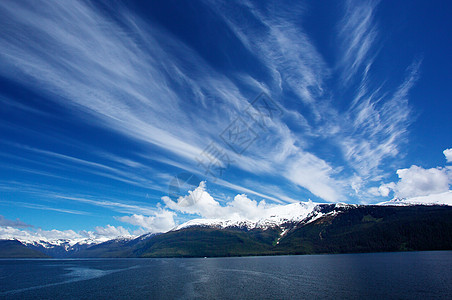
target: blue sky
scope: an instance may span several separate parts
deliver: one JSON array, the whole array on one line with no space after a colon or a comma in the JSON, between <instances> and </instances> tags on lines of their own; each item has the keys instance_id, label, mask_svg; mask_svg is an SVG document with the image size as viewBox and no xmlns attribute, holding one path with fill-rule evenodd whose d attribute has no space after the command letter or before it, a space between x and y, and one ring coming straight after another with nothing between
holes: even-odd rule
<instances>
[{"instance_id":1,"label":"blue sky","mask_svg":"<svg viewBox=\"0 0 452 300\"><path fill-rule=\"evenodd\" d=\"M179 197L196 188L214 205L252 210L259 206L282 205L298 201L364 203L376 203L398 197L415 197L448 192L451 182L452 140L451 27L452 4L443 0L433 4L423 1L360 1L151 1L104 2L72 1L1 1L0 6L0 211L2 226L30 224L40 230L116 230L132 232L162 231L191 218L209 216L204 207L192 210L183 209ZM171 192L171 182L193 174L191 181L176 194Z\"/></svg>"}]
</instances>

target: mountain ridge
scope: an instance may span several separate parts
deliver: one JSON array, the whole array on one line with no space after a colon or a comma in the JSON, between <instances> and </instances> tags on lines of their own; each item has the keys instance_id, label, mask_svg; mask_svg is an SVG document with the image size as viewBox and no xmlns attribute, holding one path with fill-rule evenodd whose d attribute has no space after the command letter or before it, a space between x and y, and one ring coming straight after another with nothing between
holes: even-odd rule
<instances>
[{"instance_id":1,"label":"mountain ridge","mask_svg":"<svg viewBox=\"0 0 452 300\"><path fill-rule=\"evenodd\" d=\"M52 244L21 242L26 247L47 256L60 258L73 257L181 257L294 254L333 253L377 251L385 250L389 251L435 249L452 249L452 207L447 205L416 205L397 200L397 205L360 205L339 203L333 204L315 204L311 202L301 202L288 205L288 210L280 210L278 214L271 212L265 217L252 220L244 220L238 217L232 220L220 219L210 219L192 220L180 225L165 233L157 234L147 234L137 237L118 238L101 242L89 241L74 244L69 241L59 241ZM433 242L428 236L435 236L438 240ZM411 233L418 233L417 237Z\"/></svg>"}]
</instances>

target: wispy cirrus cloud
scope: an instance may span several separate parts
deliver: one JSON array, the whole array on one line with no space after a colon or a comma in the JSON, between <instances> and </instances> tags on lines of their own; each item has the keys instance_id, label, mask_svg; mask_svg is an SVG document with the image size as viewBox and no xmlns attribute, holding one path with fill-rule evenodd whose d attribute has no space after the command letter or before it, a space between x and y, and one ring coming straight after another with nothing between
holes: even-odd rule
<instances>
[{"instance_id":1,"label":"wispy cirrus cloud","mask_svg":"<svg viewBox=\"0 0 452 300\"><path fill-rule=\"evenodd\" d=\"M136 43L132 36L126 34L123 28L101 13L91 4L76 1L69 4L28 2L26 6L14 2L4 3L1 8L6 20L15 20L16 28L11 27L2 37L2 70L15 69L27 78L17 79L27 85L39 85L48 92L63 96L63 104L96 116L92 121L101 122L127 135L155 144L182 156L191 158L202 150L196 148L195 143L186 143L165 128L176 122L167 119L171 112L175 113L179 112L177 95L168 87L167 73L157 68L159 58L164 61L170 60L151 34L147 36L148 43L154 44L148 53ZM59 49L53 53L49 53L49 49ZM27 29L28 34L20 33ZM179 115L179 122L184 118ZM53 13L46 14L47 9Z\"/></svg>"},{"instance_id":2,"label":"wispy cirrus cloud","mask_svg":"<svg viewBox=\"0 0 452 300\"><path fill-rule=\"evenodd\" d=\"M343 83L347 85L358 72L366 74L372 64L378 50L374 48L378 35L378 30L375 21L375 11L378 1L361 1L347 0L344 4L344 8L345 12L343 18L339 23L338 29L341 47L341 57L339 60L339 66L342 70Z\"/></svg>"},{"instance_id":3,"label":"wispy cirrus cloud","mask_svg":"<svg viewBox=\"0 0 452 300\"><path fill-rule=\"evenodd\" d=\"M249 104L237 85L227 77L214 70L191 49L161 28L151 28L134 15L125 9L121 11L121 25L105 15L93 5L85 2L75 2L68 4L55 3L50 9L50 3L20 5L16 3L1 6L5 20L14 20L16 27L11 27L2 38L2 70L16 70L4 75L33 88L46 91L52 99L82 115L85 120L119 132L133 139L159 147L165 154L170 153L175 156L161 161L172 161L186 168L196 168L196 158L211 139L218 139L218 134L227 126L237 111L242 110ZM90 165L105 172L96 171L101 175L133 184L144 184L131 173L125 174L116 169L94 162L88 162L63 154L55 155L56 159L70 160L76 164ZM237 167L247 170L269 172L273 170L265 160L242 156L235 160ZM186 109L190 103L183 100L188 96L200 105L198 110ZM187 66L176 63L180 51L190 67L190 74L186 73ZM219 101L207 101L207 95L214 95ZM50 56L47 49L59 49ZM227 147L223 150L234 155ZM86 114L95 117L87 119ZM48 8L52 13L46 14ZM193 92L187 96L187 91Z\"/></svg>"},{"instance_id":4,"label":"wispy cirrus cloud","mask_svg":"<svg viewBox=\"0 0 452 300\"><path fill-rule=\"evenodd\" d=\"M82 203L84 203L95 206L107 208L120 213L140 213L148 215L152 215L156 213L156 209L153 207L142 205L144 204L138 205L130 204L121 202L117 202L103 199L97 199L93 197L90 198L86 197L69 196L65 195L59 195L57 194L52 196L56 199L67 200Z\"/></svg>"},{"instance_id":5,"label":"wispy cirrus cloud","mask_svg":"<svg viewBox=\"0 0 452 300\"><path fill-rule=\"evenodd\" d=\"M123 182L128 184L142 187L148 189L154 189L162 192L162 187L143 174L147 174L156 173L156 170L149 166L146 166L139 162L111 154L99 153L97 160L107 159L111 162L109 164L80 158L56 152L43 149L39 149L25 145L3 142L11 147L34 154L39 157L38 164L43 165L49 169L55 169L66 170L69 168L73 170L81 170L85 173L93 174L102 177L113 179L119 182ZM36 160L28 159L29 162L36 163ZM50 173L49 175L54 175Z\"/></svg>"},{"instance_id":6,"label":"wispy cirrus cloud","mask_svg":"<svg viewBox=\"0 0 452 300\"><path fill-rule=\"evenodd\" d=\"M343 8L343 17L337 24L340 49L336 66L328 66L305 31L290 16L303 16L304 8L300 6L291 7L291 12L282 8L245 2L244 6L250 11L246 21L241 16L225 13L220 15L247 49L256 55L273 75L271 82L267 82L267 86L273 87L273 94L283 97L284 93L289 91L296 95L296 99L305 104L303 113L286 110L287 115L299 121L302 127L284 128L284 124L277 124L280 142L290 146L286 156L279 162L272 161L272 167L292 182L307 189L317 196L329 201L345 200L347 195L356 195L369 180L378 180L382 175L382 166L384 161L396 158L401 155L401 146L405 144L407 139L407 129L412 120L411 109L408 103L408 93L419 77L420 60L416 60L407 69L407 75L403 82L394 90L387 89L383 83L377 84L378 88L370 88L376 84L369 85L369 74L380 49L376 46L378 38L378 25L375 18L378 1L357 2L345 1ZM346 111L339 112L334 105L335 98L344 93L327 84L328 79L337 73L341 74L342 87L353 83L359 86ZM312 143L322 139L326 142L323 146L343 154L344 165L338 164L337 159L333 162L323 158L310 147ZM215 7L222 11L229 6L224 3ZM281 161L290 168L283 168L278 165ZM343 173L347 168L351 168L351 172Z\"/></svg>"},{"instance_id":7,"label":"wispy cirrus cloud","mask_svg":"<svg viewBox=\"0 0 452 300\"><path fill-rule=\"evenodd\" d=\"M290 128L282 121L276 120L272 123L277 142L274 144L273 151L260 162L264 165L270 164L270 170L281 175L293 183L307 189L315 195L328 201L335 201L342 198L342 192L338 187L340 186L333 177L335 173L331 171L334 167L324 159L317 157L316 153L304 150L305 146L310 144L310 140L321 132L334 130L330 122L330 117L336 115L335 111L325 99L326 88L324 84L325 79L330 75L331 71L311 41L308 34L297 24L298 20L290 17L294 15L301 16L304 12L304 8L298 4L291 7L291 12L280 7L259 8L250 1L240 3L248 9L246 22L240 15L222 13L228 4L212 5L217 10L218 16L222 18L248 51L256 55L273 79L265 85L271 87L272 95L283 98L285 93L293 93L296 97L293 102L306 106L306 116L295 110L285 108L285 115L289 118L296 120L296 128Z\"/></svg>"},{"instance_id":8,"label":"wispy cirrus cloud","mask_svg":"<svg viewBox=\"0 0 452 300\"><path fill-rule=\"evenodd\" d=\"M105 195L81 193L80 191L71 192L66 189L57 188L51 185L29 184L22 182L13 182L9 181L4 183L0 181L0 190L8 192L15 191L21 191L23 195L28 195L32 200L28 202L20 201L16 201L12 202L3 200L0 203L7 205L15 205L35 209L61 212L70 214L87 215L91 212L71 209L76 204L82 204L87 206L86 210L92 211L89 206L93 207L104 208L115 213L128 214L140 214L153 215L159 211L153 204L143 197L143 201L134 201L130 199L125 200L121 195L116 198L110 197ZM41 203L32 203L36 199L40 199ZM128 197L134 196L129 192Z\"/></svg>"},{"instance_id":9,"label":"wispy cirrus cloud","mask_svg":"<svg viewBox=\"0 0 452 300\"><path fill-rule=\"evenodd\" d=\"M52 211L76 215L90 215L91 213L84 211L76 210L72 209L68 209L57 207L53 207L45 205L33 203L27 203L15 201L14 204L16 206L34 209L48 211Z\"/></svg>"},{"instance_id":10,"label":"wispy cirrus cloud","mask_svg":"<svg viewBox=\"0 0 452 300\"><path fill-rule=\"evenodd\" d=\"M298 96L298 100L309 105L316 118L322 117L316 108L318 104L318 98L323 92L323 80L329 75L330 71L323 59L311 41L308 34L295 24L304 13L304 7L299 3L290 5L290 11L282 6L259 8L251 1L240 2L248 10L246 23L242 15L220 13L228 5L212 5L217 11L219 17L223 18L237 37L249 51L257 56L272 77L272 81L267 83L273 93L278 94L278 86L280 91L287 89L293 91Z\"/></svg>"},{"instance_id":11,"label":"wispy cirrus cloud","mask_svg":"<svg viewBox=\"0 0 452 300\"><path fill-rule=\"evenodd\" d=\"M206 1L213 13L237 39L236 46L258 62L261 72L245 69L230 71L220 70L204 59L197 50L157 24L151 26L131 11L118 5L114 18L93 3L78 1L66 2L0 2L1 26L6 29L0 38L0 74L23 85L47 94L50 99L74 113L84 122L119 133L128 139L144 144L145 149L132 158L104 149L89 149L98 154L90 159L46 149L28 149L48 159L47 166L77 169L82 173L93 174L136 186L165 192L162 182L146 177L176 168L204 175L195 160L210 141L220 141L218 136L248 105L249 96L263 90L282 103L284 116L269 121L268 128L244 154L238 155L221 142L222 150L231 157L231 169L245 177L250 174L285 182L304 188L314 195L327 201L345 201L348 195L355 195L361 186L381 175L380 166L385 159L398 157L410 119L407 96L419 73L419 62L413 63L405 80L396 91L388 91L383 84L372 90L368 82L374 58L379 52L375 48L378 32L375 14L377 2L345 2L343 17L338 23L340 51L335 66L328 65L313 43L308 30L300 26L305 8L299 4L283 5L257 4L250 1L232 4ZM292 202L294 197L281 192L262 189L257 185L253 188L220 179L218 185L246 192L276 202ZM337 110L334 99L343 93L327 83L337 74L342 81L342 87L356 82L360 87L345 109ZM75 197L65 199L112 207L121 201L95 201L88 197ZM129 213L145 215L136 208L118 205ZM166 165L169 169L156 170L147 162L155 162ZM238 4L244 15L233 13ZM156 211L146 211L150 216Z\"/></svg>"},{"instance_id":12,"label":"wispy cirrus cloud","mask_svg":"<svg viewBox=\"0 0 452 300\"><path fill-rule=\"evenodd\" d=\"M357 173L365 179L373 178L377 179L381 174L382 176L380 167L384 159L395 158L400 154L401 147L407 143L407 139L408 127L411 123L413 119L408 101L408 94L410 90L416 82L419 76L420 61L415 61L407 70L407 76L392 95L382 94L380 90L372 91L367 91L365 87L360 91L355 105L350 108L346 118L351 126L345 127L348 131L345 136L340 135L338 143L340 144L347 160Z\"/></svg>"}]
</instances>

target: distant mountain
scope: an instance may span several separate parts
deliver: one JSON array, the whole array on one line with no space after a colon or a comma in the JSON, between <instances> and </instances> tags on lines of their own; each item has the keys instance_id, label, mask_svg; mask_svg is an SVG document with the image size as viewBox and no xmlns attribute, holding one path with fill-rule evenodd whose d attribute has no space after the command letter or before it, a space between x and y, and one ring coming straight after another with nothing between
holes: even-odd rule
<instances>
[{"instance_id":1,"label":"distant mountain","mask_svg":"<svg viewBox=\"0 0 452 300\"><path fill-rule=\"evenodd\" d=\"M413 203L376 205L322 204L307 202L291 204L271 212L266 216L252 220L246 220L238 218L231 220L212 219L208 220L202 219L192 220L177 227L167 233L146 235L136 238L123 238L100 242L83 242L60 241L54 244L17 242L13 245L18 252L3 246L3 253L31 255L21 251L25 249L54 257L191 257L218 256L270 255L289 254L340 253L390 251L429 250L452 250L452 206L442 205L414 205ZM393 202L403 202L403 200L394 200Z\"/></svg>"},{"instance_id":2,"label":"distant mountain","mask_svg":"<svg viewBox=\"0 0 452 300\"><path fill-rule=\"evenodd\" d=\"M51 257L58 258L64 258L73 255L78 252L86 249L95 245L108 241L108 239L102 238L104 239L83 238L81 239L67 239L45 240L38 240L34 239L30 240L23 239L19 239L20 242L28 248L38 251L47 255Z\"/></svg>"},{"instance_id":3,"label":"distant mountain","mask_svg":"<svg viewBox=\"0 0 452 300\"><path fill-rule=\"evenodd\" d=\"M48 258L48 256L39 251L34 250L27 247L20 242L16 240L0 240L0 258Z\"/></svg>"},{"instance_id":4,"label":"distant mountain","mask_svg":"<svg viewBox=\"0 0 452 300\"><path fill-rule=\"evenodd\" d=\"M389 201L379 203L378 205L400 206L417 205L447 205L452 206L452 191L447 191L447 192L436 194L426 196L422 196L414 197L406 199L402 198L395 198Z\"/></svg>"},{"instance_id":5,"label":"distant mountain","mask_svg":"<svg viewBox=\"0 0 452 300\"><path fill-rule=\"evenodd\" d=\"M144 243L149 240L158 235L159 234L146 234L134 239L128 238L121 238L115 239L105 242L93 245L82 250L68 255L72 258L102 258L135 257L139 257L133 252L137 249L141 248Z\"/></svg>"},{"instance_id":6,"label":"distant mountain","mask_svg":"<svg viewBox=\"0 0 452 300\"><path fill-rule=\"evenodd\" d=\"M40 252L51 257L58 258L64 258L73 255L78 252L86 249L101 242L92 241L87 243L85 242L75 242L71 240L55 240L50 242L46 241L34 241L32 242L22 241L23 244L30 249L32 249Z\"/></svg>"}]
</instances>

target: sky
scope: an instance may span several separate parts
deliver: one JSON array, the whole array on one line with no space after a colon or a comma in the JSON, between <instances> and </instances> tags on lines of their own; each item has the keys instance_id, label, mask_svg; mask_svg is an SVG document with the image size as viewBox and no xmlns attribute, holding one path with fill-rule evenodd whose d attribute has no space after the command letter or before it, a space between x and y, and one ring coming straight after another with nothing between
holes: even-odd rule
<instances>
[{"instance_id":1,"label":"sky","mask_svg":"<svg viewBox=\"0 0 452 300\"><path fill-rule=\"evenodd\" d=\"M252 219L275 207L301 201L373 204L392 199L444 194L451 198L452 170L452 70L451 1L403 1L18 1L0 1L0 237L10 235L111 237L164 231L193 218L224 218L235 216Z\"/></svg>"}]
</instances>

